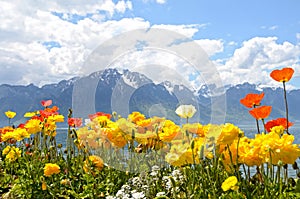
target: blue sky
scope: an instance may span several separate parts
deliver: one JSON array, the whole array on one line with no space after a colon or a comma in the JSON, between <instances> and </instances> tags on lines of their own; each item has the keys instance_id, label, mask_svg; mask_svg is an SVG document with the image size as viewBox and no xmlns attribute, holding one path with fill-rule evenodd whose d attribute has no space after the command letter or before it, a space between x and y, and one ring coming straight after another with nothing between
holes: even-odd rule
<instances>
[{"instance_id":1,"label":"blue sky","mask_svg":"<svg viewBox=\"0 0 300 199\"><path fill-rule=\"evenodd\" d=\"M10 1L6 0L0 2L0 23L0 83L19 84L25 85L32 83L40 86L47 83L52 83L78 75L91 52L100 44L115 35L139 28L163 28L180 33L200 44L215 64L225 84L237 84L247 82L273 86L281 86L269 78L269 72L274 69L290 66L295 69L294 79L289 83L290 88L300 88L300 17L299 13L300 1L296 0L285 1L281 0L274 1L266 0L262 1L256 0L249 1L233 0L222 1L213 0L209 1L199 0L129 0L125 1L107 0L97 0L86 1L82 0L50 1L35 0L22 1L14 0ZM176 69L175 65L181 63L170 57L169 62ZM154 59L164 61L165 57L157 57ZM192 74L183 74L190 77Z\"/></svg>"}]
</instances>

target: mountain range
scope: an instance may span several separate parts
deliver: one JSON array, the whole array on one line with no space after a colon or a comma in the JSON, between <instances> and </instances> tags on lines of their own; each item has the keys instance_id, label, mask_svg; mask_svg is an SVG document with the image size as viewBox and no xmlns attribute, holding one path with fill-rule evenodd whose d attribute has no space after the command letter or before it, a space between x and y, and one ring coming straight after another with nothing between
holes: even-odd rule
<instances>
[{"instance_id":1,"label":"mountain range","mask_svg":"<svg viewBox=\"0 0 300 199\"><path fill-rule=\"evenodd\" d=\"M143 74L126 70L106 69L101 71L95 72L85 77L75 77L71 79L58 82L60 83L49 84L39 87L32 84L25 86L4 84L0 85L0 126L7 125L8 121L4 114L5 111L10 110L17 112L17 116L11 120L16 125L25 121L23 117L24 113L30 111L34 111L42 109L40 102L43 100L52 99L53 104L60 108L60 113L67 117L69 108L73 108L75 116L87 118L87 114L93 114L88 111L112 113L114 110L120 115L125 117L133 111L139 111L148 116L162 116L173 120L177 123L183 122L175 113L176 108L181 104L193 104L197 109L197 113L190 121L199 121L203 124L216 121L227 122L231 122L235 124L244 124L253 123L253 117L248 113L249 109L240 104L240 99L249 93L257 93L264 92L265 94L262 104L272 106L272 111L269 119L274 119L280 117L285 117L285 108L282 88L261 87L257 85L246 83L225 87L223 98L219 101L220 96L211 96L211 87L207 85L203 85L199 90L193 91L183 85L177 85L167 81L157 84ZM290 120L296 122L300 120L300 107L298 104L300 97L300 90L292 90L287 93ZM221 117L214 120L217 116Z\"/></svg>"}]
</instances>

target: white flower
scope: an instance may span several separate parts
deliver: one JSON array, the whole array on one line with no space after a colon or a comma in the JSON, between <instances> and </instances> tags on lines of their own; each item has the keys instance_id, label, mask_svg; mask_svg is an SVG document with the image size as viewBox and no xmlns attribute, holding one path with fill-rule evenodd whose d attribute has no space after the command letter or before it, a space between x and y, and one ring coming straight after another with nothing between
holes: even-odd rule
<instances>
[{"instance_id":1,"label":"white flower","mask_svg":"<svg viewBox=\"0 0 300 199\"><path fill-rule=\"evenodd\" d=\"M196 109L193 105L181 105L175 110L177 111L175 111L177 115L178 115L182 118L189 118L193 117L194 113L195 115Z\"/></svg>"},{"instance_id":2,"label":"white flower","mask_svg":"<svg viewBox=\"0 0 300 199\"><path fill-rule=\"evenodd\" d=\"M144 199L145 198L145 194L142 192L133 192L132 194L132 198L137 199Z\"/></svg>"},{"instance_id":3,"label":"white flower","mask_svg":"<svg viewBox=\"0 0 300 199\"><path fill-rule=\"evenodd\" d=\"M160 167L156 165L152 166L152 169L150 170L155 171L159 171L160 169Z\"/></svg>"}]
</instances>

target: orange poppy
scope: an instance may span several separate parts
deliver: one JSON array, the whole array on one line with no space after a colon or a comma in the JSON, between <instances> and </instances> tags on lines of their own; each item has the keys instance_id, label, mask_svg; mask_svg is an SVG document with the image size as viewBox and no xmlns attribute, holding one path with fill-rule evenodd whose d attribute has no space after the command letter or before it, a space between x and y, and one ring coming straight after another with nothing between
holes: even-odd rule
<instances>
[{"instance_id":1,"label":"orange poppy","mask_svg":"<svg viewBox=\"0 0 300 199\"><path fill-rule=\"evenodd\" d=\"M108 118L106 119L109 119L113 116L111 114L100 112L96 112L98 113L88 115L90 120L92 121L94 119L99 116L104 116Z\"/></svg>"},{"instance_id":2,"label":"orange poppy","mask_svg":"<svg viewBox=\"0 0 300 199\"><path fill-rule=\"evenodd\" d=\"M272 108L271 106L260 106L262 107L255 108L249 111L249 112L254 118L259 120L260 119L264 119L268 117L270 115Z\"/></svg>"},{"instance_id":3,"label":"orange poppy","mask_svg":"<svg viewBox=\"0 0 300 199\"><path fill-rule=\"evenodd\" d=\"M293 76L294 70L291 68L287 68L289 67L285 68L284 68L280 70L273 70L270 75L275 81L282 82L288 82L291 78Z\"/></svg>"},{"instance_id":4,"label":"orange poppy","mask_svg":"<svg viewBox=\"0 0 300 199\"><path fill-rule=\"evenodd\" d=\"M240 103L247 107L248 108L253 108L255 106L259 106L261 101L264 96L264 93L258 94L251 93L247 94L244 98L240 100Z\"/></svg>"},{"instance_id":5,"label":"orange poppy","mask_svg":"<svg viewBox=\"0 0 300 199\"><path fill-rule=\"evenodd\" d=\"M287 128L287 122L286 118L277 118L279 119L272 120L267 122L265 125L266 130L269 132L272 130L270 129L276 126L283 126L286 130ZM288 127L292 126L293 124L292 122L288 122Z\"/></svg>"},{"instance_id":6,"label":"orange poppy","mask_svg":"<svg viewBox=\"0 0 300 199\"><path fill-rule=\"evenodd\" d=\"M82 126L82 118L68 118L68 125L72 127L78 127Z\"/></svg>"}]
</instances>

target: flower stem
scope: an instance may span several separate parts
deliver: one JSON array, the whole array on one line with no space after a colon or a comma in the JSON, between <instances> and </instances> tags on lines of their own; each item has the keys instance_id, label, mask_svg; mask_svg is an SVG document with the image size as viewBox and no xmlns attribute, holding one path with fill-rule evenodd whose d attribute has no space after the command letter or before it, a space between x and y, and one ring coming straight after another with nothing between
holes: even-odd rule
<instances>
[{"instance_id":1,"label":"flower stem","mask_svg":"<svg viewBox=\"0 0 300 199\"><path fill-rule=\"evenodd\" d=\"M264 129L264 133L268 132L266 130L265 123L264 119L260 119L262 120L262 122Z\"/></svg>"},{"instance_id":2,"label":"flower stem","mask_svg":"<svg viewBox=\"0 0 300 199\"><path fill-rule=\"evenodd\" d=\"M256 123L258 132L259 135L260 133L260 131L258 119L256 119Z\"/></svg>"},{"instance_id":3,"label":"flower stem","mask_svg":"<svg viewBox=\"0 0 300 199\"><path fill-rule=\"evenodd\" d=\"M285 81L283 81L284 96L285 103L286 113L286 131L289 136L290 134L288 128L289 128L288 123L289 125L288 114L288 105L287 101L286 90Z\"/></svg>"}]
</instances>

